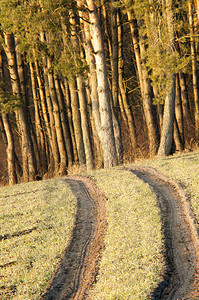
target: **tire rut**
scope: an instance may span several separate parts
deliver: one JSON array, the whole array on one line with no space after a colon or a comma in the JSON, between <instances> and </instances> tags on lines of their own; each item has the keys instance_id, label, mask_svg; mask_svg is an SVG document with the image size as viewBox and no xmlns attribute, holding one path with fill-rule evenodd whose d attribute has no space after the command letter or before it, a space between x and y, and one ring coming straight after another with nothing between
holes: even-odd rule
<instances>
[{"instance_id":1,"label":"tire rut","mask_svg":"<svg viewBox=\"0 0 199 300\"><path fill-rule=\"evenodd\" d=\"M40 299L51 300L71 299L78 300L84 299L89 288L94 281L98 270L98 262L100 255L100 253L104 246L103 241L106 224L105 223L105 197L97 188L93 180L83 177L76 176L74 177L70 177L63 179L70 187L77 200L77 208L76 219L70 243L66 250L64 252L60 264Z\"/></svg>"},{"instance_id":2,"label":"tire rut","mask_svg":"<svg viewBox=\"0 0 199 300\"><path fill-rule=\"evenodd\" d=\"M165 243L165 259L167 267L166 273L163 280L155 290L152 296L152 300L166 300L199 299L199 277L198 273L199 269L199 243L198 236L191 213L189 206L183 191L175 181L168 178L159 173L155 169L149 168L145 168L133 167L125 169L132 172L149 185L157 197L161 211L162 221L162 227Z\"/></svg>"}]
</instances>

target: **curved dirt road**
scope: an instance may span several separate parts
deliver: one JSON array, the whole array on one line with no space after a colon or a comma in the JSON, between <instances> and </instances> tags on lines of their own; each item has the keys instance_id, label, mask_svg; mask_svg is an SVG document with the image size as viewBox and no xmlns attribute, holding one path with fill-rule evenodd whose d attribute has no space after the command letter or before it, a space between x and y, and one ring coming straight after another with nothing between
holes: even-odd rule
<instances>
[{"instance_id":1,"label":"curved dirt road","mask_svg":"<svg viewBox=\"0 0 199 300\"><path fill-rule=\"evenodd\" d=\"M160 206L162 217L162 221L165 243L165 256L167 268L167 274L165 274L164 280L159 285L153 295L152 299L156 299L167 300L171 299L175 300L190 299L192 300L199 299L199 243L198 236L190 210L184 192L176 182L164 176L151 168L142 168L134 167L127 169L132 172L145 182L148 183L156 195Z\"/></svg>"},{"instance_id":2,"label":"curved dirt road","mask_svg":"<svg viewBox=\"0 0 199 300\"><path fill-rule=\"evenodd\" d=\"M84 298L90 286L95 279L97 271L97 267L101 251L104 246L103 242L105 229L106 225L105 220L105 197L99 190L94 183L94 181L85 177L67 177L64 181L69 185L77 200L77 208L76 219L70 244L64 253L60 264L49 284L46 290L43 294L40 299L52 300L71 299L80 300Z\"/></svg>"},{"instance_id":3,"label":"curved dirt road","mask_svg":"<svg viewBox=\"0 0 199 300\"><path fill-rule=\"evenodd\" d=\"M162 230L164 234L165 246L165 257L167 269L163 280L156 289L153 294L151 299L156 300L171 300L199 299L199 246L198 235L195 226L185 195L183 191L176 182L164 176L151 168L128 167L125 170L132 172L145 182L149 184L156 195L160 206L162 218ZM78 204L75 224L70 244L64 253L59 267L55 273L46 290L43 294L40 299L52 300L71 299L81 300L86 299L90 287L95 280L101 251L105 247L103 243L106 225L105 206L106 198L99 190L92 179L84 177L75 176L63 179L71 188L77 199Z\"/></svg>"}]
</instances>

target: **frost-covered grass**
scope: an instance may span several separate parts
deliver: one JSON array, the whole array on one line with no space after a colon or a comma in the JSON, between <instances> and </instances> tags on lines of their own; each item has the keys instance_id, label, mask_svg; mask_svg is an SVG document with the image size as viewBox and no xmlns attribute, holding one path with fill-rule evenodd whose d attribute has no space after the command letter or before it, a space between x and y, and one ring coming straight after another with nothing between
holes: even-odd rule
<instances>
[{"instance_id":1,"label":"frost-covered grass","mask_svg":"<svg viewBox=\"0 0 199 300\"><path fill-rule=\"evenodd\" d=\"M108 225L105 240L105 249L102 255L97 283L93 287L90 296L91 300L111 300L146 299L161 279L161 273L164 267L161 254L162 248L162 243L160 213L155 197L148 185L144 183L133 174L129 172L117 169L107 171L103 170L94 172L94 176L100 189L104 191L107 198L107 217Z\"/></svg>"},{"instance_id":2,"label":"frost-covered grass","mask_svg":"<svg viewBox=\"0 0 199 300\"><path fill-rule=\"evenodd\" d=\"M187 196L190 196L190 201L191 207L194 213L196 218L199 223L199 155L198 151L193 153L189 153L167 157L166 158L150 160L138 163L144 166L150 166L156 168L160 172L167 176L174 179L182 185L186 192Z\"/></svg>"},{"instance_id":3,"label":"frost-covered grass","mask_svg":"<svg viewBox=\"0 0 199 300\"><path fill-rule=\"evenodd\" d=\"M22 300L38 299L40 294L43 290L59 262L63 250L67 247L73 225L76 208L76 204L75 199L67 185L61 180L57 179L16 185L12 187L0 188L0 245L1 249L0 262L0 299L18 299Z\"/></svg>"}]
</instances>

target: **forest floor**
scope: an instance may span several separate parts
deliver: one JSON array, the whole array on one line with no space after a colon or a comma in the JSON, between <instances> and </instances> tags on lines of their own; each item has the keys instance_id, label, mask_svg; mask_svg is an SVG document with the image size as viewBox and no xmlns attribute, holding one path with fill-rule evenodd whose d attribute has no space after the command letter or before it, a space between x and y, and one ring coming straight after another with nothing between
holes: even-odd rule
<instances>
[{"instance_id":1,"label":"forest floor","mask_svg":"<svg viewBox=\"0 0 199 300\"><path fill-rule=\"evenodd\" d=\"M175 181L168 178L159 173L155 169L144 167L129 167L124 169L128 172L133 172L139 178L148 184L156 195L161 210L162 224L162 229L164 236L164 254L166 265L166 271L163 279L152 294L151 299L199 299L199 244L198 235L190 209L183 190ZM71 187L72 191L77 199L78 206L76 219L70 244L64 253L60 264L49 284L41 299L89 299L89 289L95 280L98 270L98 265L101 253L104 247L104 239L106 227L105 206L106 200L105 196L97 187L93 179L85 177L70 176L63 179Z\"/></svg>"}]
</instances>

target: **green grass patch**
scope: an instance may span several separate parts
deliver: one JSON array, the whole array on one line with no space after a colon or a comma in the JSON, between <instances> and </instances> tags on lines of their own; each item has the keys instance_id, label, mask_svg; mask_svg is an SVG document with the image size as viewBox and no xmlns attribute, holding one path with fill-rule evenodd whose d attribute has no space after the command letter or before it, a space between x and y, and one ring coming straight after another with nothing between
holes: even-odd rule
<instances>
[{"instance_id":1,"label":"green grass patch","mask_svg":"<svg viewBox=\"0 0 199 300\"><path fill-rule=\"evenodd\" d=\"M59 179L50 180L16 185L12 187L1 188L0 193L0 245L1 249L0 264L0 299L24 299L22 300L38 299L56 268L59 262L63 250L67 247L73 225L76 208L76 201L67 184Z\"/></svg>"},{"instance_id":2,"label":"green grass patch","mask_svg":"<svg viewBox=\"0 0 199 300\"><path fill-rule=\"evenodd\" d=\"M156 199L149 186L140 180L134 174L122 170L114 169L106 171L106 170L97 171L92 174L95 178L100 189L104 191L107 198L107 217L108 225L105 240L105 247L100 264L99 274L97 278L97 282L92 289L91 294L91 299L104 300L109 300L146 299L161 279L161 273L164 267L163 259L161 255L162 247L162 242L160 212Z\"/></svg>"},{"instance_id":3,"label":"green grass patch","mask_svg":"<svg viewBox=\"0 0 199 300\"><path fill-rule=\"evenodd\" d=\"M139 165L146 166L150 166L156 168L158 171L167 176L174 179L183 186L187 195L190 196L190 204L193 211L198 222L199 222L199 155L198 151L193 153L189 153L178 155L170 156L165 158L159 159L150 160L139 163Z\"/></svg>"}]
</instances>

